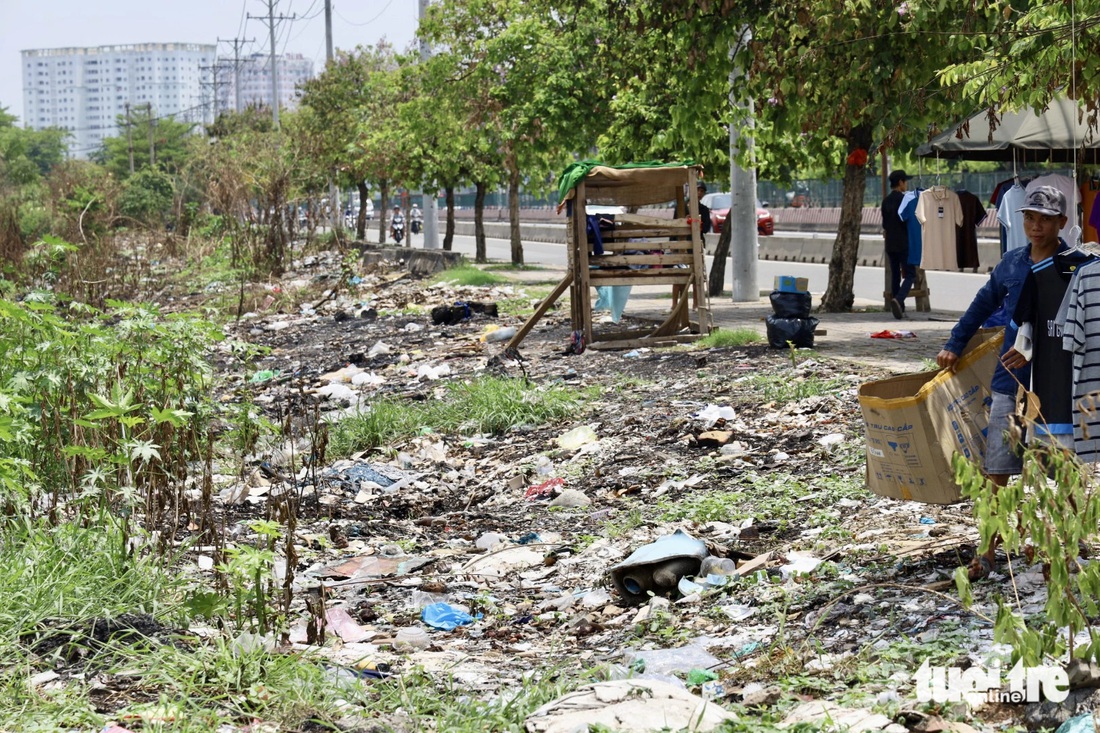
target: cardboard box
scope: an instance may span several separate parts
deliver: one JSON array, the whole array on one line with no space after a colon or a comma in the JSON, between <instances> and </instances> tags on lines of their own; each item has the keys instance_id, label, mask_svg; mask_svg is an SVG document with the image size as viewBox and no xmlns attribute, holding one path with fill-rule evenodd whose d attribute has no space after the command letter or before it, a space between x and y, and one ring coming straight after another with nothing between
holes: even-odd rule
<instances>
[{"instance_id":1,"label":"cardboard box","mask_svg":"<svg viewBox=\"0 0 1100 733\"><path fill-rule=\"evenodd\" d=\"M793 276L780 275L774 277L774 290L782 292L808 292L808 278L797 278Z\"/></svg>"},{"instance_id":2,"label":"cardboard box","mask_svg":"<svg viewBox=\"0 0 1100 733\"><path fill-rule=\"evenodd\" d=\"M960 359L956 371L945 370L908 374L862 385L859 390L859 401L865 427L867 486L875 494L899 499L941 504L953 503L962 499L951 465L953 454L959 453L981 464L984 457L985 441L991 397L990 383L1001 349L1003 330L992 330L975 335Z\"/></svg>"}]
</instances>

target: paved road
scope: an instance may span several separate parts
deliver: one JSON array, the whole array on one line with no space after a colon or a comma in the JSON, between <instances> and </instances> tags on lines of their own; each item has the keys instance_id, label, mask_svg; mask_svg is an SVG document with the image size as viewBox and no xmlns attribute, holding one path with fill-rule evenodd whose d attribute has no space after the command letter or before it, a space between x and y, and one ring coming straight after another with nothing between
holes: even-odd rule
<instances>
[{"instance_id":1,"label":"paved road","mask_svg":"<svg viewBox=\"0 0 1100 733\"><path fill-rule=\"evenodd\" d=\"M955 273L928 271L928 277L932 307L938 311L962 313L966 309L976 292L989 279L987 274ZM789 275L808 278L810 292L822 294L827 286L828 266L824 264L781 262L758 260L758 284L761 290L769 290L776 275ZM523 243L525 263L564 267L568 264L565 244L528 241ZM882 269L877 267L857 267L854 288L856 299L881 304L884 281ZM487 239L487 252L490 259L509 261L511 249L507 239ZM472 258L475 250L474 238L470 236L455 236L454 249ZM421 237L414 237L412 247L422 247ZM706 263L709 269L710 263L709 256Z\"/></svg>"}]
</instances>

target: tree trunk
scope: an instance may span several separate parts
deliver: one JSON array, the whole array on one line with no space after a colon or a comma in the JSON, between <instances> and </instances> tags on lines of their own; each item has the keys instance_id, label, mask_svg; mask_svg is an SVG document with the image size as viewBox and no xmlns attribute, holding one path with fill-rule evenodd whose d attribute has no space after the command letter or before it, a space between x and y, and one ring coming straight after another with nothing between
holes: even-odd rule
<instances>
[{"instance_id":1,"label":"tree trunk","mask_svg":"<svg viewBox=\"0 0 1100 733\"><path fill-rule=\"evenodd\" d=\"M854 274L858 253L866 175L866 165L846 164L841 212L837 237L834 243L829 268L828 285L819 308L825 312L850 312L854 301ZM871 141L871 132L867 126L852 128L848 136L848 153L858 150L868 151Z\"/></svg>"},{"instance_id":2,"label":"tree trunk","mask_svg":"<svg viewBox=\"0 0 1100 733\"><path fill-rule=\"evenodd\" d=\"M380 182L380 209L377 213L379 218L379 244L386 244L388 233L387 235L386 219L389 208L389 188L387 179Z\"/></svg>"},{"instance_id":3,"label":"tree trunk","mask_svg":"<svg viewBox=\"0 0 1100 733\"><path fill-rule=\"evenodd\" d=\"M509 211L511 251L511 264L518 266L523 264L523 251L520 230L520 207L519 194L520 174L513 158L509 175L508 197Z\"/></svg>"},{"instance_id":4,"label":"tree trunk","mask_svg":"<svg viewBox=\"0 0 1100 733\"><path fill-rule=\"evenodd\" d=\"M474 215L475 237L475 263L487 263L487 251L483 215L486 187L485 183L480 181L475 183L475 202Z\"/></svg>"},{"instance_id":5,"label":"tree trunk","mask_svg":"<svg viewBox=\"0 0 1100 733\"><path fill-rule=\"evenodd\" d=\"M716 247L708 280L708 293L710 297L716 297L722 294L725 282L726 265L732 238L732 229L727 218Z\"/></svg>"},{"instance_id":6,"label":"tree trunk","mask_svg":"<svg viewBox=\"0 0 1100 733\"><path fill-rule=\"evenodd\" d=\"M447 251L452 251L455 226L455 218L454 211L455 199L453 186L446 186L445 191L446 210L447 210L445 235L443 242L443 249Z\"/></svg>"},{"instance_id":7,"label":"tree trunk","mask_svg":"<svg viewBox=\"0 0 1100 733\"><path fill-rule=\"evenodd\" d=\"M367 202L369 197L369 191L365 181L358 181L357 187L359 198L359 210L356 222L356 238L361 241L365 241L366 225Z\"/></svg>"}]
</instances>

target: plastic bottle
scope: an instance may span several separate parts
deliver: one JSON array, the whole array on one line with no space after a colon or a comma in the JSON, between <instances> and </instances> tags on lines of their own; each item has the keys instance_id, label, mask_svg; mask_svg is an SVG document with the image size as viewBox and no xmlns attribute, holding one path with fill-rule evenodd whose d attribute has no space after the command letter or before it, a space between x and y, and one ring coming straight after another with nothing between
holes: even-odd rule
<instances>
[{"instance_id":1,"label":"plastic bottle","mask_svg":"<svg viewBox=\"0 0 1100 733\"><path fill-rule=\"evenodd\" d=\"M550 478L554 473L554 464L546 455L540 455L536 460L536 471L539 476L543 478Z\"/></svg>"},{"instance_id":2,"label":"plastic bottle","mask_svg":"<svg viewBox=\"0 0 1100 733\"><path fill-rule=\"evenodd\" d=\"M398 630L394 638L393 644L395 649L423 649L430 645L430 638L427 632L423 628L422 627L404 627Z\"/></svg>"},{"instance_id":3,"label":"plastic bottle","mask_svg":"<svg viewBox=\"0 0 1100 733\"><path fill-rule=\"evenodd\" d=\"M723 575L728 576L737 574L736 562L732 559L713 556L708 556L702 562L699 575L704 577L710 575Z\"/></svg>"},{"instance_id":4,"label":"plastic bottle","mask_svg":"<svg viewBox=\"0 0 1100 733\"><path fill-rule=\"evenodd\" d=\"M516 333L516 327L503 327L490 332L483 337L486 342L500 342L510 340Z\"/></svg>"}]
</instances>

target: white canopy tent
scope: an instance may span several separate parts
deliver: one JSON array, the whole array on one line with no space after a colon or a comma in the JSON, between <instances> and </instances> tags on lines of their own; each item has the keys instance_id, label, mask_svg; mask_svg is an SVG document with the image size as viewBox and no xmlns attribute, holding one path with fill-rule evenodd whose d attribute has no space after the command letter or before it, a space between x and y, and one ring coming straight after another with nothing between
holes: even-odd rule
<instances>
[{"instance_id":1,"label":"white canopy tent","mask_svg":"<svg viewBox=\"0 0 1100 733\"><path fill-rule=\"evenodd\" d=\"M1076 149L1078 162L1093 164L1100 163L1100 132L1096 128L1096 115L1081 108L1074 99L1061 98L1054 101L1039 115L1030 108L998 115L989 110L984 110L949 128L918 148L917 154L922 157L965 158L971 160L984 160L1030 162L1045 161L1068 162L1073 160Z\"/></svg>"}]
</instances>

